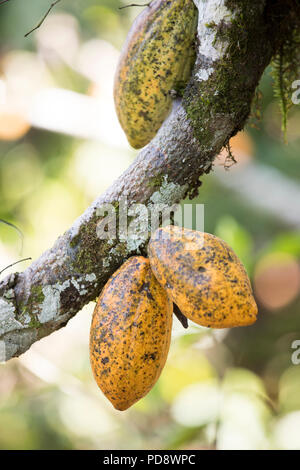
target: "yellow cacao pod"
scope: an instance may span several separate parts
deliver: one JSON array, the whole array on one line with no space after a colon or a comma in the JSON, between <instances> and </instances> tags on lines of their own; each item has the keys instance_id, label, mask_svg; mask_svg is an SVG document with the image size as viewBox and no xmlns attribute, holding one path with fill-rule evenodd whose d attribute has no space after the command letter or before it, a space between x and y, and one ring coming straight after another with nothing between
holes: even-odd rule
<instances>
[{"instance_id":1,"label":"yellow cacao pod","mask_svg":"<svg viewBox=\"0 0 300 470\"><path fill-rule=\"evenodd\" d=\"M172 321L172 304L166 293L157 281L151 270L149 260L142 257L132 257L121 266L110 279L105 286L99 298L93 314L90 335L90 359L93 372L97 384L116 409L124 411L148 393L158 379L166 360L170 344Z\"/></svg>"},{"instance_id":2,"label":"yellow cacao pod","mask_svg":"<svg viewBox=\"0 0 300 470\"><path fill-rule=\"evenodd\" d=\"M197 10L192 0L155 0L135 19L122 51L115 78L114 97L118 118L130 144L135 148L140 148L146 145L155 135L170 111L172 103L171 90L182 88L189 78L195 59L195 50L194 46L197 22Z\"/></svg>"},{"instance_id":3,"label":"yellow cacao pod","mask_svg":"<svg viewBox=\"0 0 300 470\"><path fill-rule=\"evenodd\" d=\"M170 297L185 316L199 325L214 328L225 328L250 325L256 321L257 307L252 292L250 281L243 265L232 249L222 239L210 234L181 228L173 226L169 226L156 231L151 238L148 247L148 252L152 270L160 283L166 290Z\"/></svg>"}]
</instances>

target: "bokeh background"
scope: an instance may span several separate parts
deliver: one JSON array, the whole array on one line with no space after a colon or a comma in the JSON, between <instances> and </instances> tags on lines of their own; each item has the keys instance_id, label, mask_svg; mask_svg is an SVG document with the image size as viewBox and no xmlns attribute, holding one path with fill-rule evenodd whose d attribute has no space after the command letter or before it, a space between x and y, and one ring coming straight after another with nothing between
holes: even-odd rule
<instances>
[{"instance_id":1,"label":"bokeh background","mask_svg":"<svg viewBox=\"0 0 300 470\"><path fill-rule=\"evenodd\" d=\"M292 346L300 337L300 107L295 105L289 116L287 145L283 143L279 109L273 97L271 75L267 69L260 86L256 105L246 130L232 140L232 149L238 164L234 166L225 153L216 160L215 171L204 178L199 198L193 202L205 203L205 230L221 237L229 243L244 262L252 281L259 308L259 319L253 327L213 331L193 325L186 331L175 320L172 344L167 364L158 383L147 397L126 412L116 412L98 389L92 377L88 354L89 325L94 304L88 305L64 328L39 342L21 357L0 365L0 449L300 449L300 356ZM24 34L38 22L49 6L50 0L11 0L0 8L0 217L18 226L23 232L23 238L9 226L0 225L0 269L22 257L36 258L56 240L100 193L104 191L134 159L136 152L129 147L116 119L112 98L112 84L119 51L138 8L118 9L128 0L62 0L37 32L24 39Z\"/></svg>"}]
</instances>

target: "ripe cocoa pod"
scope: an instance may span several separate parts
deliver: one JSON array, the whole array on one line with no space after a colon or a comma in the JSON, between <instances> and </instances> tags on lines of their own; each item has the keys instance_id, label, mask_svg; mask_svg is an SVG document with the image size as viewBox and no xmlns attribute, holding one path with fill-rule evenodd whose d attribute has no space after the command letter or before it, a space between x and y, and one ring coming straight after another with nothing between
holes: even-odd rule
<instances>
[{"instance_id":1,"label":"ripe cocoa pod","mask_svg":"<svg viewBox=\"0 0 300 470\"><path fill-rule=\"evenodd\" d=\"M173 226L169 226L156 231L151 238L148 247L148 252L152 270L160 284L164 287L171 298L185 316L199 325L215 328L225 328L250 325L256 321L257 307L253 296L250 282L244 267L234 251L222 239L210 234L181 228Z\"/></svg>"},{"instance_id":2,"label":"ripe cocoa pod","mask_svg":"<svg viewBox=\"0 0 300 470\"><path fill-rule=\"evenodd\" d=\"M135 148L140 148L146 145L155 135L170 111L172 103L171 90L181 88L185 85L189 78L195 61L195 50L194 45L197 23L197 10L192 0L154 0L136 19L133 24L123 48L115 77L114 92L115 105L120 123L131 145Z\"/></svg>"},{"instance_id":3,"label":"ripe cocoa pod","mask_svg":"<svg viewBox=\"0 0 300 470\"><path fill-rule=\"evenodd\" d=\"M97 384L116 409L125 410L147 394L156 382L165 364L170 345L172 321L172 304L166 293L157 281L151 270L149 260L143 257L132 257L123 264L119 270L115 272L105 286L99 298L93 314L90 336L90 359L93 372Z\"/></svg>"}]
</instances>

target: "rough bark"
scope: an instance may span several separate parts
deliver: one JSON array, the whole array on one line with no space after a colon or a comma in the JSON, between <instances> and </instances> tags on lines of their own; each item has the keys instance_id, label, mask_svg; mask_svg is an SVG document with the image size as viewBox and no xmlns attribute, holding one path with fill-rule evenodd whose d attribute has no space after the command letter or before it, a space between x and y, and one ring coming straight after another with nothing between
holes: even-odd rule
<instances>
[{"instance_id":1,"label":"rough bark","mask_svg":"<svg viewBox=\"0 0 300 470\"><path fill-rule=\"evenodd\" d=\"M171 205L179 202L188 196L192 198L196 195L200 185L199 178L211 170L213 159L236 132L244 127L255 91L264 70L269 63L274 52L275 44L274 24L268 0L255 0L251 2L243 0L194 0L199 12L199 21L197 45L197 60L193 75L182 100L175 102L172 112L152 142L140 152L135 161L119 179L101 196L95 201L64 235L59 238L53 247L44 254L22 273L9 276L0 283L0 354L7 360L24 352L36 341L65 325L83 306L98 296L109 277L127 258L135 254L145 254L147 243L143 238L126 242L118 240L99 240L96 228L102 219L98 211L106 203L112 203L118 214L121 199L127 198L129 208L133 203L143 204L150 210L154 203Z\"/></svg>"}]
</instances>

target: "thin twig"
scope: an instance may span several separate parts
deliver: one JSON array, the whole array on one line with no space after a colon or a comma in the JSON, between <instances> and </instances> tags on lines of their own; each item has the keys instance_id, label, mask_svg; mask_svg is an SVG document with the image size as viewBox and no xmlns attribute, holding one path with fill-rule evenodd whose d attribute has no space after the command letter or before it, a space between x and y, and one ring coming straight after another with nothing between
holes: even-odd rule
<instances>
[{"instance_id":1,"label":"thin twig","mask_svg":"<svg viewBox=\"0 0 300 470\"><path fill-rule=\"evenodd\" d=\"M10 0L1 0L0 2L0 6L3 4L8 2Z\"/></svg>"},{"instance_id":2,"label":"thin twig","mask_svg":"<svg viewBox=\"0 0 300 470\"><path fill-rule=\"evenodd\" d=\"M41 27L41 26L44 22L47 17L51 11L61 0L55 0L50 6L49 8L39 23L31 30L25 34L25 37L27 37L32 33Z\"/></svg>"},{"instance_id":3,"label":"thin twig","mask_svg":"<svg viewBox=\"0 0 300 470\"><path fill-rule=\"evenodd\" d=\"M15 262L7 266L2 270L0 271L0 275L6 270L10 268L11 267L15 266L15 265L20 263L23 262L28 261L33 259L30 257L26 258L25 258Z\"/></svg>"},{"instance_id":4,"label":"thin twig","mask_svg":"<svg viewBox=\"0 0 300 470\"><path fill-rule=\"evenodd\" d=\"M21 249L20 254L22 254L23 249L23 245L24 237L23 232L15 225L10 222L5 221L4 219L0 219L0 223L2 223L10 227L11 227L17 231L20 236L21 240Z\"/></svg>"},{"instance_id":5,"label":"thin twig","mask_svg":"<svg viewBox=\"0 0 300 470\"><path fill-rule=\"evenodd\" d=\"M230 141L228 141L228 142L225 146L225 148L227 151L228 152L224 163L224 168L225 170L229 170L233 165L237 164L237 161L232 152Z\"/></svg>"}]
</instances>

